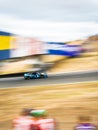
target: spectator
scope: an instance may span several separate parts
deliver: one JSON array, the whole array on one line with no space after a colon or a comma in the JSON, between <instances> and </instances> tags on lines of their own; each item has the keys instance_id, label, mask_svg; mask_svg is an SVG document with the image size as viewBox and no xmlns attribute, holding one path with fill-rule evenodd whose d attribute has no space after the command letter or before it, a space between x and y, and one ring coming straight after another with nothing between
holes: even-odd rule
<instances>
[{"instance_id":1,"label":"spectator","mask_svg":"<svg viewBox=\"0 0 98 130\"><path fill-rule=\"evenodd\" d=\"M20 116L19 116L12 121L13 129L14 130L36 130L34 124L34 122L30 116L30 113L31 109L23 109L21 113L20 112Z\"/></svg>"},{"instance_id":2,"label":"spectator","mask_svg":"<svg viewBox=\"0 0 98 130\"><path fill-rule=\"evenodd\" d=\"M96 130L98 128L93 124L91 122L91 118L88 116L79 116L78 119L78 123L75 127L75 130Z\"/></svg>"},{"instance_id":3,"label":"spectator","mask_svg":"<svg viewBox=\"0 0 98 130\"><path fill-rule=\"evenodd\" d=\"M45 110L36 110L34 111L35 110L31 111L31 115L34 117L35 123L37 130L55 130L56 128L56 124L54 119L52 118L48 118L47 115L47 111Z\"/></svg>"}]
</instances>

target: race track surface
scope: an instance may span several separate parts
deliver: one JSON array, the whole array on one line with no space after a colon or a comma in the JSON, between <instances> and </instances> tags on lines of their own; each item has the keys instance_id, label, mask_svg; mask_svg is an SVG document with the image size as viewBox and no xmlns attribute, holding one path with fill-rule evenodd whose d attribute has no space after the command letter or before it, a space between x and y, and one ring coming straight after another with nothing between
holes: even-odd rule
<instances>
[{"instance_id":1,"label":"race track surface","mask_svg":"<svg viewBox=\"0 0 98 130\"><path fill-rule=\"evenodd\" d=\"M46 85L61 84L80 82L91 81L98 81L98 71L94 71L94 72L74 73L67 74L63 74L57 75L59 74L55 75L48 75L50 76L46 79L36 79L24 80L24 78L22 77L17 77L11 78L13 77L9 78L1 78L0 81L0 88L13 87L32 86L39 86Z\"/></svg>"}]
</instances>

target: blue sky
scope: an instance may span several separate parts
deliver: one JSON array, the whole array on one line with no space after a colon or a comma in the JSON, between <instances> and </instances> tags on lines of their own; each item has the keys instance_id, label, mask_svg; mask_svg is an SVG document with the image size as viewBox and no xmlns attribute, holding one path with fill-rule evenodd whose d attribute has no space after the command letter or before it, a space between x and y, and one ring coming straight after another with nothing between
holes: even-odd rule
<instances>
[{"instance_id":1,"label":"blue sky","mask_svg":"<svg viewBox=\"0 0 98 130\"><path fill-rule=\"evenodd\" d=\"M17 33L21 35L38 37L39 39L47 41L66 41L78 39L83 38L90 35L98 34L98 0L0 0L0 28L3 30L10 31L14 33Z\"/></svg>"}]
</instances>

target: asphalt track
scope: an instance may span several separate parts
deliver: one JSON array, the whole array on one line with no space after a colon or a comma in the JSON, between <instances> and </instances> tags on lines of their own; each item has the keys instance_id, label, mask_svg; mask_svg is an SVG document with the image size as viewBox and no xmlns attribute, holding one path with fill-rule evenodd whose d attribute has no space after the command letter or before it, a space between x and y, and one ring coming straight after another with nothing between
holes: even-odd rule
<instances>
[{"instance_id":1,"label":"asphalt track","mask_svg":"<svg viewBox=\"0 0 98 130\"><path fill-rule=\"evenodd\" d=\"M64 74L66 73L61 74L49 75L50 76L46 79L38 79L24 80L24 78L23 77L5 78L1 78L0 81L0 88L13 87L20 87L29 86L27 87L32 86L40 86L45 85L60 84L73 83L78 82L93 81L98 81L98 71L90 71L92 72L86 71L88 72L80 72L68 73Z\"/></svg>"}]
</instances>

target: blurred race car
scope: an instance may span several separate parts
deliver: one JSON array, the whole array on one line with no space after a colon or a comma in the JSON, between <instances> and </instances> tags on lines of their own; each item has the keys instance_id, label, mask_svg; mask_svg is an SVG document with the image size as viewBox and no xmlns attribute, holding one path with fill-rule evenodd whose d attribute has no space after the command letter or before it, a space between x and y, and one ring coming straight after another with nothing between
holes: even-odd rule
<instances>
[{"instance_id":1,"label":"blurred race car","mask_svg":"<svg viewBox=\"0 0 98 130\"><path fill-rule=\"evenodd\" d=\"M24 79L37 79L44 78L48 78L48 75L44 72L40 73L42 72L29 72L24 74Z\"/></svg>"}]
</instances>

